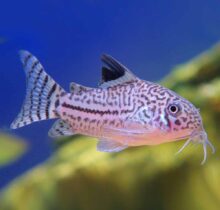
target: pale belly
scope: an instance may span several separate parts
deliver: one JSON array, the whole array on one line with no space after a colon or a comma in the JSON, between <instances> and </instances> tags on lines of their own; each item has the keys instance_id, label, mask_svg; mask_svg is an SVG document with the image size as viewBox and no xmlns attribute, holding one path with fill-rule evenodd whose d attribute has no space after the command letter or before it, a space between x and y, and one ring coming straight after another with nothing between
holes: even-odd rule
<instances>
[{"instance_id":1,"label":"pale belly","mask_svg":"<svg viewBox=\"0 0 220 210\"><path fill-rule=\"evenodd\" d=\"M151 145L156 145L168 142L176 141L184 139L189 138L190 134L191 133L182 132L178 133L178 137L176 133L171 133L162 131L159 129L155 129L155 131L151 133L145 133L139 130L135 130L128 132L125 128L125 133L124 131L120 131L116 132L108 130L108 132L107 133L105 129L102 134L102 135L97 137L100 138L109 139L113 141L116 141L124 145L131 146Z\"/></svg>"}]
</instances>

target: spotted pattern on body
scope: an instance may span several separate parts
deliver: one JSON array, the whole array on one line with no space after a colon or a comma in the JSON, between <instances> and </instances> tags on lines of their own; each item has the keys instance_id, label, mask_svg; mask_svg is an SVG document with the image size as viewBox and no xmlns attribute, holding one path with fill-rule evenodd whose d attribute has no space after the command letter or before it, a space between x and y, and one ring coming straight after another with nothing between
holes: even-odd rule
<instances>
[{"instance_id":1,"label":"spotted pattern on body","mask_svg":"<svg viewBox=\"0 0 220 210\"><path fill-rule=\"evenodd\" d=\"M48 75L38 60L30 53L26 51L21 51L20 55L27 78L27 90L25 100L20 112L15 120L11 125L11 128L18 128L40 120L53 119L58 118L58 119L48 134L53 137L58 137L79 134L83 134L96 137L100 139L97 149L100 151L111 152L118 152L130 146L150 145L189 138L180 151L184 149L189 142L193 141L203 145L204 155L203 163L205 162L207 154L207 145L209 145L214 153L214 148L208 139L207 135L203 127L201 116L197 108L186 99L180 96L174 92L158 84L142 80L137 77L127 68L109 55L103 55L101 59L105 65L102 68L102 76L100 84L98 88L92 88L83 86L75 83L71 83L69 94Z\"/></svg>"}]
</instances>

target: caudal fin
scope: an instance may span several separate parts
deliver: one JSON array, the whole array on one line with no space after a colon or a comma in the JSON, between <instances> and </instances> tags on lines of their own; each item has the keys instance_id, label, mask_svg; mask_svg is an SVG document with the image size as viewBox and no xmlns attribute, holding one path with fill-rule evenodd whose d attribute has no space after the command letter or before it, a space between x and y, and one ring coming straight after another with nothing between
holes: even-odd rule
<instances>
[{"instance_id":1,"label":"caudal fin","mask_svg":"<svg viewBox=\"0 0 220 210\"><path fill-rule=\"evenodd\" d=\"M27 84L26 97L20 112L17 117L11 125L11 128L14 129L30 124L30 123L42 120L49 119L57 118L58 116L56 112L56 107L59 103L59 99L60 95L65 92L44 70L43 66L40 63L37 58L27 51L22 50L19 54L25 71L27 80Z\"/></svg>"}]
</instances>

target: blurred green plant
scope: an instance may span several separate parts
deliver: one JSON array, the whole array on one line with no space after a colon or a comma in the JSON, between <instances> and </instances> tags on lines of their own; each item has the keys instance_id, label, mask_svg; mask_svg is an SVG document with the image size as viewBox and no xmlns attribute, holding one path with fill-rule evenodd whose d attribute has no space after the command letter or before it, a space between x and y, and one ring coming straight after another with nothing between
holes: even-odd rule
<instances>
[{"instance_id":1,"label":"blurred green plant","mask_svg":"<svg viewBox=\"0 0 220 210\"><path fill-rule=\"evenodd\" d=\"M21 140L19 140L14 137L4 134L1 133L0 136L0 167L8 164L14 161L20 157L22 155L23 155L27 148L27 146L25 142Z\"/></svg>"},{"instance_id":2,"label":"blurred green plant","mask_svg":"<svg viewBox=\"0 0 220 210\"><path fill-rule=\"evenodd\" d=\"M210 138L217 150L216 155L209 155L207 163L202 166L200 165L203 155L201 146L187 147L184 152L177 156L174 155L183 142L176 142L160 145L155 147L151 146L145 146L137 148L131 148L116 154L101 153L96 151L96 140L88 137L78 137L73 141L68 141L63 145L59 147L49 160L29 172L16 180L2 191L0 209L5 210L88 210L148 210L146 209L155 210L219 210L220 204L220 176L219 149L220 145L218 132L220 127L220 47L218 44L216 47L185 64L179 66L172 71L161 83L179 93L190 100L198 107L200 107L206 129Z\"/></svg>"}]
</instances>

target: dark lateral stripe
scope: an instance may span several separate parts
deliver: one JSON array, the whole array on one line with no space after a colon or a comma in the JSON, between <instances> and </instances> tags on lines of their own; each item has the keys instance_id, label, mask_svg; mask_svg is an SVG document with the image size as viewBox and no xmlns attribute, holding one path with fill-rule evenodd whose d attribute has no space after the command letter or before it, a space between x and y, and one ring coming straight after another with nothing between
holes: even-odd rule
<instances>
[{"instance_id":1,"label":"dark lateral stripe","mask_svg":"<svg viewBox=\"0 0 220 210\"><path fill-rule=\"evenodd\" d=\"M116 110L113 111L107 110L106 111L94 110L86 108L78 107L80 106L75 106L65 103L64 103L61 105L65 108L79 111L87 113L96 114L98 114L102 116L106 114L113 115L117 115L118 113L118 111Z\"/></svg>"}]
</instances>

